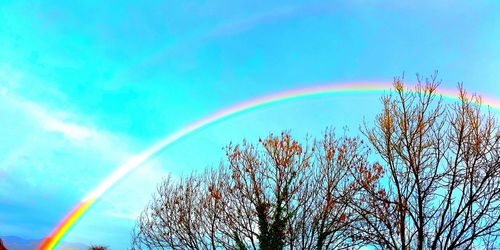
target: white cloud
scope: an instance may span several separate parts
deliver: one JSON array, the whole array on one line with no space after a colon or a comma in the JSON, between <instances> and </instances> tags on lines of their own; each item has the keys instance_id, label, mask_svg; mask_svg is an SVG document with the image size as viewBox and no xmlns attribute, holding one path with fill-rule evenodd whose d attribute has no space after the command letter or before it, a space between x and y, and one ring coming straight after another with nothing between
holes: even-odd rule
<instances>
[{"instance_id":1,"label":"white cloud","mask_svg":"<svg viewBox=\"0 0 500 250\"><path fill-rule=\"evenodd\" d=\"M125 219L134 221L138 218L139 214L138 212L122 212L111 210L107 210L102 213L105 216L107 216L120 219Z\"/></svg>"},{"instance_id":2,"label":"white cloud","mask_svg":"<svg viewBox=\"0 0 500 250\"><path fill-rule=\"evenodd\" d=\"M60 133L69 140L75 141L79 141L87 139L96 139L103 136L102 132L100 133L92 128L77 124L64 121L63 119L52 116L51 114L61 114L61 112L50 111L38 104L32 103L34 102L24 101L18 99L14 102L27 113L33 116L43 129L47 130L47 131ZM69 116L67 113L65 116Z\"/></svg>"},{"instance_id":3,"label":"white cloud","mask_svg":"<svg viewBox=\"0 0 500 250\"><path fill-rule=\"evenodd\" d=\"M47 87L46 84L39 80L15 70L7 65L0 65L0 96L2 105L8 105L12 108L32 118L34 123L39 124L41 128L47 131L52 132L60 133L66 138L71 141L79 141L98 138L103 136L108 132L99 131L92 127L74 122L76 120L84 120L79 115L67 113L65 111L49 108L41 103L34 102L22 97L18 92L30 88L20 88L21 85L26 86L37 86L37 88L42 89L44 93L52 96L56 96L60 99L65 99L64 95L56 89Z\"/></svg>"},{"instance_id":4,"label":"white cloud","mask_svg":"<svg viewBox=\"0 0 500 250\"><path fill-rule=\"evenodd\" d=\"M132 143L126 136L117 134L107 131L98 129L90 125L84 125L84 122L79 123L74 121L85 121L85 119L78 115L59 110L47 108L42 104L23 99L13 94L5 87L0 87L0 96L2 105L7 105L11 109L16 111L20 115L24 115L27 121L31 122L34 128L43 130L49 133L55 133L63 136L66 143L82 148L98 152L106 157L119 161L127 158L132 155L128 146Z\"/></svg>"},{"instance_id":5,"label":"white cloud","mask_svg":"<svg viewBox=\"0 0 500 250\"><path fill-rule=\"evenodd\" d=\"M72 113L28 99L17 89L15 79L23 80L19 77L12 77L10 83L1 82L4 77L0 68L0 120L3 124L0 132L0 198L11 204L30 204L30 211L14 211L19 214L43 211L38 204L45 204L50 199L56 209L60 199L80 199L101 182L121 164L135 154L134 143L130 137L98 128L83 115ZM145 164L115 185L100 200L72 232L69 236L78 237L93 236L96 227L112 227L120 232L114 234L124 236L128 234L132 224L153 193L158 182L167 175L157 159L150 159ZM22 229L11 222L7 226L11 226L10 233ZM61 218L50 218L55 222ZM51 225L39 225L46 228ZM2 183L1 178L8 178ZM117 224L109 223L114 220ZM14 192L19 195L12 196Z\"/></svg>"},{"instance_id":6,"label":"white cloud","mask_svg":"<svg viewBox=\"0 0 500 250\"><path fill-rule=\"evenodd\" d=\"M49 201L54 208L43 221L58 222L61 211L60 204L67 204L68 200L61 199L80 199L97 185L121 163L132 155L134 142L127 136L100 129L92 124L85 116L50 107L45 104L26 99L15 87L15 83L8 83L2 82L2 75L0 74L0 138L0 199L6 204L10 204L18 209L9 211L9 207L0 208L0 212L7 211L12 215L8 221L4 221L9 230L2 232L6 234L17 234L21 232L26 235L18 236L43 236L38 233L53 225L37 225L28 230L24 230L22 225L30 222L22 215L41 213L47 213L46 205Z\"/></svg>"},{"instance_id":7,"label":"white cloud","mask_svg":"<svg viewBox=\"0 0 500 250\"><path fill-rule=\"evenodd\" d=\"M64 122L54 119L46 119L44 124L43 125L46 130L50 131L54 131L62 133L66 137L70 139L76 140L80 140L87 139L93 137L95 137L97 133L94 133L94 131L85 127L73 124L64 123Z\"/></svg>"}]
</instances>

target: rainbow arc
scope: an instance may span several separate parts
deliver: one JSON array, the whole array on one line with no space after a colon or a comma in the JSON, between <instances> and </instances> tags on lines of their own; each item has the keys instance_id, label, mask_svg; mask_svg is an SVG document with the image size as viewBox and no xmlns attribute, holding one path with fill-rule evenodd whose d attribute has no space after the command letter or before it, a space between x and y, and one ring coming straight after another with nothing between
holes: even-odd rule
<instances>
[{"instance_id":1,"label":"rainbow arc","mask_svg":"<svg viewBox=\"0 0 500 250\"><path fill-rule=\"evenodd\" d=\"M292 90L282 92L246 101L230 107L218 111L182 128L167 136L152 146L141 153L132 157L120 166L106 178L93 190L84 197L58 224L52 231L48 237L39 245L38 249L43 250L54 249L68 233L73 226L77 223L99 198L100 198L113 186L120 180L124 178L134 170L141 166L144 162L153 157L161 151L176 141L195 131L214 123L233 116L245 111L280 102L296 99L339 94L345 95L378 93L382 93L389 90L392 86L388 84L373 82L357 82L359 83L336 84L325 85ZM438 93L446 99L458 100L456 90L438 89ZM500 110L500 102L490 98L482 97L482 102L494 109Z\"/></svg>"}]
</instances>

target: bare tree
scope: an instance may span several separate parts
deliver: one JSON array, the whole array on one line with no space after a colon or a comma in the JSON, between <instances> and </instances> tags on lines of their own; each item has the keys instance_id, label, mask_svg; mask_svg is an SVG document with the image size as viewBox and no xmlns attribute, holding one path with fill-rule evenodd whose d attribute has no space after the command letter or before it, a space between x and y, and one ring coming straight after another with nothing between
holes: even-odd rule
<instances>
[{"instance_id":1,"label":"bare tree","mask_svg":"<svg viewBox=\"0 0 500 250\"><path fill-rule=\"evenodd\" d=\"M107 247L100 245L94 245L90 247L89 246L89 250L106 250L107 248Z\"/></svg>"},{"instance_id":2,"label":"bare tree","mask_svg":"<svg viewBox=\"0 0 500 250\"><path fill-rule=\"evenodd\" d=\"M418 83L413 91L404 87L403 78L396 78L394 82L395 94L382 97L383 108L373 127L365 126L364 132L384 163L386 176L373 184L365 187L365 192L357 197L357 201L351 204L361 219L352 224L358 229L357 235L360 240L383 249L500 249L500 243L498 239L500 227L500 177L499 145L500 136L498 122L493 114L481 111L480 97L466 94L461 84L458 88L460 101L454 104L445 104L435 92L439 84L435 75L428 79L423 79L418 76Z\"/></svg>"},{"instance_id":3,"label":"bare tree","mask_svg":"<svg viewBox=\"0 0 500 250\"><path fill-rule=\"evenodd\" d=\"M200 175L196 174L177 180L167 179L158 188L157 194L141 215L134 230L132 248L138 249L345 249L368 245L383 249L469 249L473 248L496 249L500 248L500 175L499 146L500 136L498 122L493 114L481 111L480 98L466 93L459 84L460 102L446 105L436 93L439 84L435 76L424 80L418 77L419 84L413 90L405 88L402 79L396 78L394 82L395 93L382 97L383 109L372 128L365 124L363 131L384 165L368 163L369 148L359 138L337 137L328 129L320 140L301 144L294 140L285 132L278 136L271 135L255 144L245 141L238 145L229 144L226 149L226 158L217 169L209 169Z\"/></svg>"},{"instance_id":4,"label":"bare tree","mask_svg":"<svg viewBox=\"0 0 500 250\"><path fill-rule=\"evenodd\" d=\"M370 169L367 160L368 150L358 138L343 137L339 139L335 138L332 131L328 130L322 139L312 143L301 144L294 140L285 132L278 136L271 135L255 144L244 141L239 145L230 144L226 149L226 159L217 170L208 170L202 175L195 175L176 181L167 178L159 187L156 196L140 217L134 232L132 247L136 249L219 249L342 249L355 246L357 243L350 227L350 223L358 219L349 204L357 192L362 189L350 173L354 169Z\"/></svg>"}]
</instances>

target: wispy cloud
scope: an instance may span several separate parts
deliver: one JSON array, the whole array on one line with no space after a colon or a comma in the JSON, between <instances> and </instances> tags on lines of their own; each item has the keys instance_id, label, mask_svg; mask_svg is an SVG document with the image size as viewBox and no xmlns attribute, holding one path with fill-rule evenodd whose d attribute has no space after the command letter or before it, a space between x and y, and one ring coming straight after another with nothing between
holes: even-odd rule
<instances>
[{"instance_id":1,"label":"wispy cloud","mask_svg":"<svg viewBox=\"0 0 500 250\"><path fill-rule=\"evenodd\" d=\"M0 74L0 118L2 125L0 132L0 199L3 205L0 206L0 214L9 214L7 218L2 219L3 228L9 230L2 233L15 234L22 236L44 236L62 217L72 202L76 202L88 192L103 179L120 163L132 155L134 141L127 136L100 129L96 126L83 114L77 114L69 112L61 108L54 108L42 102L28 99L19 92L19 82L24 84L22 76L12 71L8 80L5 75ZM29 214L39 214L44 216L26 216Z\"/></svg>"},{"instance_id":2,"label":"wispy cloud","mask_svg":"<svg viewBox=\"0 0 500 250\"><path fill-rule=\"evenodd\" d=\"M139 150L133 138L129 136L102 129L89 118L93 114L78 114L65 109L63 105L55 105L45 101L38 91L31 91L28 83L40 83L38 79L21 74L17 71L7 67L0 67L0 119L4 122L0 133L1 140L0 149L0 214L6 215L2 220L2 232L23 237L44 237L70 209L118 166ZM98 240L103 243L110 238L128 237L128 233L145 204L148 202L158 183L168 173L160 167L164 164L158 159L151 159L132 175L121 181L101 199L70 234L67 240ZM68 101L64 95L49 85L43 85L41 93L50 93L63 103ZM95 236L96 227L110 232L101 238Z\"/></svg>"},{"instance_id":3,"label":"wispy cloud","mask_svg":"<svg viewBox=\"0 0 500 250\"><path fill-rule=\"evenodd\" d=\"M110 210L106 210L108 211L103 212L103 215L108 216L114 218L132 220L136 220L139 214L140 213L128 212L121 212Z\"/></svg>"},{"instance_id":4,"label":"wispy cloud","mask_svg":"<svg viewBox=\"0 0 500 250\"><path fill-rule=\"evenodd\" d=\"M101 132L91 127L65 121L65 119L70 119L72 115L59 111L50 110L40 104L25 100L15 96L9 96L5 95L13 106L23 112L32 117L36 123L40 125L41 128L51 132L61 133L67 140L72 142L92 139L95 140L103 137L106 132Z\"/></svg>"},{"instance_id":5,"label":"wispy cloud","mask_svg":"<svg viewBox=\"0 0 500 250\"><path fill-rule=\"evenodd\" d=\"M52 132L62 133L68 140L81 140L102 137L102 133L91 127L72 122L70 121L77 119L83 120L78 115L68 113L63 110L50 108L42 103L30 100L22 96L22 93L17 93L21 90L30 89L29 86L42 86L45 84L34 77L24 74L12 68L5 65L0 65L0 96L2 104L11 109L15 110L32 119L33 123L38 124L43 129ZM56 89L48 87L43 87L44 93L49 93L60 97L63 95ZM10 117L2 117L6 119Z\"/></svg>"},{"instance_id":6,"label":"wispy cloud","mask_svg":"<svg viewBox=\"0 0 500 250\"><path fill-rule=\"evenodd\" d=\"M46 106L42 103L38 103L24 98L12 92L5 86L0 86L0 98L3 105L16 112L18 116L23 116L25 120L29 121L34 129L40 129L46 132L58 134L63 136L66 143L88 148L90 150L99 151L108 158L113 158L119 160L131 155L127 146L131 142L126 136L99 129L92 125L87 121L85 121L85 117L58 109L50 108ZM13 117L4 117L4 119L13 119ZM123 140L128 140L128 141L124 145ZM84 121L79 123L76 121Z\"/></svg>"}]
</instances>

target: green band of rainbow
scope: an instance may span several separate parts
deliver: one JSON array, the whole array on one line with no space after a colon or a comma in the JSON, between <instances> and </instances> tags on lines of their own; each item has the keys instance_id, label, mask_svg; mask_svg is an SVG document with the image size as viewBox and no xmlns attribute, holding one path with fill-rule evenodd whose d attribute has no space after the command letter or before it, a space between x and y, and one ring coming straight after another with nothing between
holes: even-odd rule
<instances>
[{"instance_id":1,"label":"green band of rainbow","mask_svg":"<svg viewBox=\"0 0 500 250\"><path fill-rule=\"evenodd\" d=\"M60 222L53 230L49 236L39 245L38 249L54 249L68 232L94 203L99 198L116 183L153 156L169 145L187 135L199 129L226 118L230 117L239 113L274 103L303 98L337 94L358 94L377 93L387 91L393 86L388 84L373 82L358 82L360 83L337 84L332 84L293 90L278 93L254 99L223 109L197 121L169 135L154 145L143 152L130 158L130 159L120 166L97 187L83 198ZM437 93L448 99L458 99L456 91L439 89ZM494 99L482 97L482 102L494 109L500 110L500 102Z\"/></svg>"}]
</instances>

